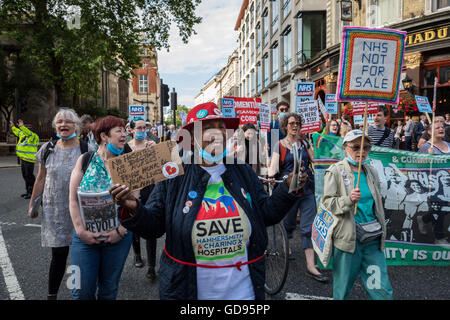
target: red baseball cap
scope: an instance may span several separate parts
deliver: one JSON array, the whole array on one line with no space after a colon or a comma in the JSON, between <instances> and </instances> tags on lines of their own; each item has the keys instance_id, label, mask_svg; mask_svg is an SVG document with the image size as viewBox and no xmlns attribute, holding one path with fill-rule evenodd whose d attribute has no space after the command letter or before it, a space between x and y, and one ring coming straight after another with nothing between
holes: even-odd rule
<instances>
[{"instance_id":1,"label":"red baseball cap","mask_svg":"<svg viewBox=\"0 0 450 320\"><path fill-rule=\"evenodd\" d=\"M227 129L231 129L235 130L239 127L240 119L237 117L224 117L221 110L215 103L211 102L200 104L191 109L188 114L186 120L186 124L180 129L190 130L195 122L207 120L221 119L224 120ZM178 136L176 141L181 142L181 141Z\"/></svg>"}]
</instances>

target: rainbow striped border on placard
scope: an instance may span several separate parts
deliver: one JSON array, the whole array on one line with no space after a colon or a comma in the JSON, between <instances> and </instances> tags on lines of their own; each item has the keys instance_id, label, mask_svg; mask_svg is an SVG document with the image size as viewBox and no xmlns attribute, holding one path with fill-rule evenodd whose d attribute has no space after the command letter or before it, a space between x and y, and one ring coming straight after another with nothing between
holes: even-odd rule
<instances>
[{"instance_id":1,"label":"rainbow striped border on placard","mask_svg":"<svg viewBox=\"0 0 450 320\"><path fill-rule=\"evenodd\" d=\"M398 104L399 94L399 86L405 48L405 44L406 32L402 31L387 29L382 29L358 27L344 27L343 36L341 47L340 65L339 72L336 97L337 101L367 101L394 104ZM393 40L397 42L396 58L394 80L391 92L381 92L361 90L349 90L351 75L351 71L354 46L354 42L355 38L382 39Z\"/></svg>"}]
</instances>

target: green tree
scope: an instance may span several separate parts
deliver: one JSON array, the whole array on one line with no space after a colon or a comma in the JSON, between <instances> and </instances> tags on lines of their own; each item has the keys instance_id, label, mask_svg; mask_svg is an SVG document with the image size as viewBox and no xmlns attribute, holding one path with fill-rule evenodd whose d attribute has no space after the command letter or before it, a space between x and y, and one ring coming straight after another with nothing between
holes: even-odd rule
<instances>
[{"instance_id":1,"label":"green tree","mask_svg":"<svg viewBox=\"0 0 450 320\"><path fill-rule=\"evenodd\" d=\"M190 109L184 105L179 105L177 106L176 115L176 126L177 128L181 127L181 120L179 114L180 111L184 111L187 115L191 109ZM164 123L168 125L169 125L173 124L173 110L171 110L170 114L165 115Z\"/></svg>"},{"instance_id":2,"label":"green tree","mask_svg":"<svg viewBox=\"0 0 450 320\"><path fill-rule=\"evenodd\" d=\"M55 88L56 94L56 101L59 105L77 97L94 97L98 94L100 70L106 70L117 73L121 78L128 79L133 68L139 66L143 46L157 49L169 49L169 34L173 23L177 28L183 41L187 42L190 36L195 33L194 26L202 21L195 13L195 9L201 0L107 0L100 1L83 0L10 0L0 2L0 36L16 43L20 48L20 58L34 66L39 77L47 84Z\"/></svg>"}]
</instances>

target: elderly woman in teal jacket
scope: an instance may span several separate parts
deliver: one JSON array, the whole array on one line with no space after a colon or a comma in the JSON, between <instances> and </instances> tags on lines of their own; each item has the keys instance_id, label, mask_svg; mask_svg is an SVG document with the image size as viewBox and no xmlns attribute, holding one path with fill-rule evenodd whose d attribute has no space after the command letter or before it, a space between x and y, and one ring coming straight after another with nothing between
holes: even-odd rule
<instances>
[{"instance_id":1,"label":"elderly woman in teal jacket","mask_svg":"<svg viewBox=\"0 0 450 320\"><path fill-rule=\"evenodd\" d=\"M333 299L348 299L355 279L360 274L363 284L370 299L389 300L393 298L391 285L388 277L386 261L383 253L386 234L384 213L380 190L380 184L376 170L369 164L367 158L371 145L372 139L366 134L363 149L363 153L360 160L360 151L363 134L361 130L351 130L344 138L343 148L346 153L346 158L327 169L324 179L324 190L322 200L323 205L338 218L338 223L333 232ZM359 160L363 162L360 178L359 188L356 188L357 182ZM357 211L355 215L355 206L357 202Z\"/></svg>"}]
</instances>

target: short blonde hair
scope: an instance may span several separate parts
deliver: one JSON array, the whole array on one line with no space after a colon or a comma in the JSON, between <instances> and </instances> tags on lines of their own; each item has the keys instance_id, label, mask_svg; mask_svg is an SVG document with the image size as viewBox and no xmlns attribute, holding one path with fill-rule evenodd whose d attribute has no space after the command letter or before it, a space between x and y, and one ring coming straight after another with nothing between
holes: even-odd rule
<instances>
[{"instance_id":1,"label":"short blonde hair","mask_svg":"<svg viewBox=\"0 0 450 320\"><path fill-rule=\"evenodd\" d=\"M52 124L53 128L56 129L56 122L59 117L61 117L64 119L70 120L74 122L75 126L75 132L79 137L81 130L81 122L79 117L77 113L73 109L69 108L60 108L59 110L53 119Z\"/></svg>"}]
</instances>

